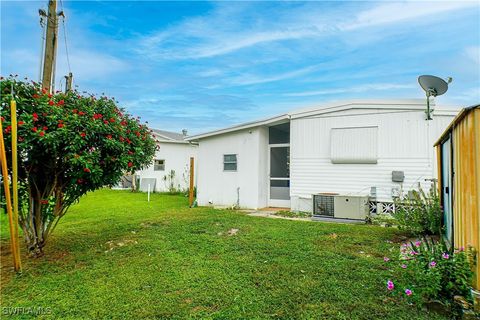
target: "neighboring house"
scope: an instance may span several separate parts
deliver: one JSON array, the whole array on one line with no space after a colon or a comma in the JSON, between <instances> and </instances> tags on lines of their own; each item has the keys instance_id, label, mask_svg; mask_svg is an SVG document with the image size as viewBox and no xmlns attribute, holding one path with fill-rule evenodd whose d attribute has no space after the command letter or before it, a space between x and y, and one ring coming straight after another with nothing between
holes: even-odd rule
<instances>
[{"instance_id":1,"label":"neighboring house","mask_svg":"<svg viewBox=\"0 0 480 320\"><path fill-rule=\"evenodd\" d=\"M466 248L473 247L476 253L476 266L474 287L480 291L480 258L479 254L480 248L480 104L462 110L440 137L436 144L439 161L439 187L442 206L444 210L445 237L457 248L462 247ZM480 292L476 294L480 296Z\"/></svg>"},{"instance_id":2,"label":"neighboring house","mask_svg":"<svg viewBox=\"0 0 480 320\"><path fill-rule=\"evenodd\" d=\"M198 146L194 143L185 140L186 133L185 129L182 133L178 133L153 129L155 136L158 141L159 149L156 153L151 166L143 170L136 172L137 180L140 179L140 189L146 192L149 184L153 192L153 185L155 185L154 191L161 192L169 191L170 185L177 190L185 190L188 188L189 176L189 171L190 157L193 157L196 162Z\"/></svg>"},{"instance_id":3,"label":"neighboring house","mask_svg":"<svg viewBox=\"0 0 480 320\"><path fill-rule=\"evenodd\" d=\"M246 208L287 207L293 210L313 212L312 194L327 193L373 196L386 212L392 208L392 197L409 189L418 188L418 184L428 189L431 183L427 180L436 176L433 145L434 140L447 126L457 113L456 110L435 109L432 121L426 121L425 100L387 100L383 101L355 101L321 106L292 112L275 117L188 137L187 141L199 143L197 173L197 200L199 205L236 206Z\"/></svg>"}]
</instances>

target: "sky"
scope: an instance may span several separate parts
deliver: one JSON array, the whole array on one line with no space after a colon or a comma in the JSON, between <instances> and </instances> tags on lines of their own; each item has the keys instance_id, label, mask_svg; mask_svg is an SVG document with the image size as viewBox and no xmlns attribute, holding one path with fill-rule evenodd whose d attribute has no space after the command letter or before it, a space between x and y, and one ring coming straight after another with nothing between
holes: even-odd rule
<instances>
[{"instance_id":1,"label":"sky","mask_svg":"<svg viewBox=\"0 0 480 320\"><path fill-rule=\"evenodd\" d=\"M274 1L229 1L213 2L191 1L64 1L58 3L58 9L65 12L65 23L60 24L56 75L56 89L64 87L63 77L70 69L74 75L74 84L78 90L115 97L119 104L154 128L179 132L185 127L191 135L235 124L278 115L293 109L316 106L337 100L405 98L423 99L425 95L416 80L419 75L430 74L445 78L450 76L454 79L446 94L436 98L437 105L464 106L480 103L480 2L442 1L350 1ZM38 8L47 9L47 1L0 1L1 21L0 75L14 74L34 80L39 80L42 32L39 23Z\"/></svg>"}]
</instances>

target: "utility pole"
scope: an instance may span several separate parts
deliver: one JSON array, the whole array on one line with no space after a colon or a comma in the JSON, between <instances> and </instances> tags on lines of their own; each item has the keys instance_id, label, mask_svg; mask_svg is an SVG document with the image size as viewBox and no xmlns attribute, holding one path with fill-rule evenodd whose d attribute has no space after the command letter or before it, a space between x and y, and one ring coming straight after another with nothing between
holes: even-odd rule
<instances>
[{"instance_id":1,"label":"utility pole","mask_svg":"<svg viewBox=\"0 0 480 320\"><path fill-rule=\"evenodd\" d=\"M66 81L66 85L65 90L66 93L72 90L72 84L73 76L72 72L68 72L70 73L66 76L65 77Z\"/></svg>"},{"instance_id":2,"label":"utility pole","mask_svg":"<svg viewBox=\"0 0 480 320\"><path fill-rule=\"evenodd\" d=\"M48 8L47 27L46 35L45 52L43 65L42 86L50 92L54 91L55 71L56 56L58 35L58 18L56 10L57 5L56 0L49 0Z\"/></svg>"}]
</instances>

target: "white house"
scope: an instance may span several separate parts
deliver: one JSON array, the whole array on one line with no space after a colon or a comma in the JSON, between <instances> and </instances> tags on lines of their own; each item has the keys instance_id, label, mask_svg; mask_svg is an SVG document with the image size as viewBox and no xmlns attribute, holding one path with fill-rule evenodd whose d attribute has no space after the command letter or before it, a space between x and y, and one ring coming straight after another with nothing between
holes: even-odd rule
<instances>
[{"instance_id":1,"label":"white house","mask_svg":"<svg viewBox=\"0 0 480 320\"><path fill-rule=\"evenodd\" d=\"M159 149L156 153L153 162L151 166L143 170L136 172L137 180L140 179L140 190L147 191L148 184L150 184L152 191L163 192L168 191L171 186L177 190L187 190L189 181L189 174L190 156L197 160L197 156L198 148L197 144L185 140L186 134L185 129L182 133L178 133L153 129L155 136L158 141Z\"/></svg>"},{"instance_id":2,"label":"white house","mask_svg":"<svg viewBox=\"0 0 480 320\"><path fill-rule=\"evenodd\" d=\"M344 102L295 111L268 119L252 122L189 137L185 140L198 143L197 200L199 205L236 206L246 208L287 207L297 211L313 211L312 195L321 193L370 196L379 202L390 203L393 196L410 189L417 188L419 183L428 190L431 179L436 176L436 164L433 146L435 138L440 135L458 111L436 108L433 112L433 120L426 121L425 100L371 100Z\"/></svg>"}]
</instances>

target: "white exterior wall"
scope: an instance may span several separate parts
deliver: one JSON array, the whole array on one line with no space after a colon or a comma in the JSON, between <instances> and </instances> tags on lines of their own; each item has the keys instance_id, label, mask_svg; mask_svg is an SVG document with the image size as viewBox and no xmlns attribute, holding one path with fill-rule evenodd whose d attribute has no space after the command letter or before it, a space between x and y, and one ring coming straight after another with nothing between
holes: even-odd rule
<instances>
[{"instance_id":1,"label":"white exterior wall","mask_svg":"<svg viewBox=\"0 0 480 320\"><path fill-rule=\"evenodd\" d=\"M267 154L268 132L266 128L257 127L205 138L199 141L197 188L197 201L200 206L206 206L210 205L223 207L234 206L238 201L241 208L258 208L266 206L267 188ZM223 154L237 154L237 171L223 171Z\"/></svg>"},{"instance_id":2,"label":"white exterior wall","mask_svg":"<svg viewBox=\"0 0 480 320\"><path fill-rule=\"evenodd\" d=\"M164 192L168 191L167 186L163 179L166 174L170 172L170 170L175 170L175 187L184 190L188 188L189 180L189 173L190 157L194 157L196 163L198 162L198 146L190 144L183 143L159 142L160 150L157 151L154 159L158 159L165 160L165 171L154 171L154 167L153 164L149 167L136 173L141 178L156 178L156 184L155 191L160 192Z\"/></svg>"},{"instance_id":3,"label":"white exterior wall","mask_svg":"<svg viewBox=\"0 0 480 320\"><path fill-rule=\"evenodd\" d=\"M370 187L377 187L377 200L382 201L391 201L392 188L401 188L405 191L417 187L419 181L424 189L429 189L430 183L424 179L436 177L436 163L433 145L434 141L443 131L454 117L435 115L433 121L425 121L425 113L421 110L365 110L354 109L346 111L294 119L291 120L291 162L290 166L291 178L291 205L293 210L306 211L312 211L312 204L311 195L317 193L335 193L353 195L370 195ZM332 164L330 157L330 136L332 128L361 127L370 127L378 125L378 162L374 164ZM392 182L391 175L393 170L405 172L405 179L403 184Z\"/></svg>"}]
</instances>

